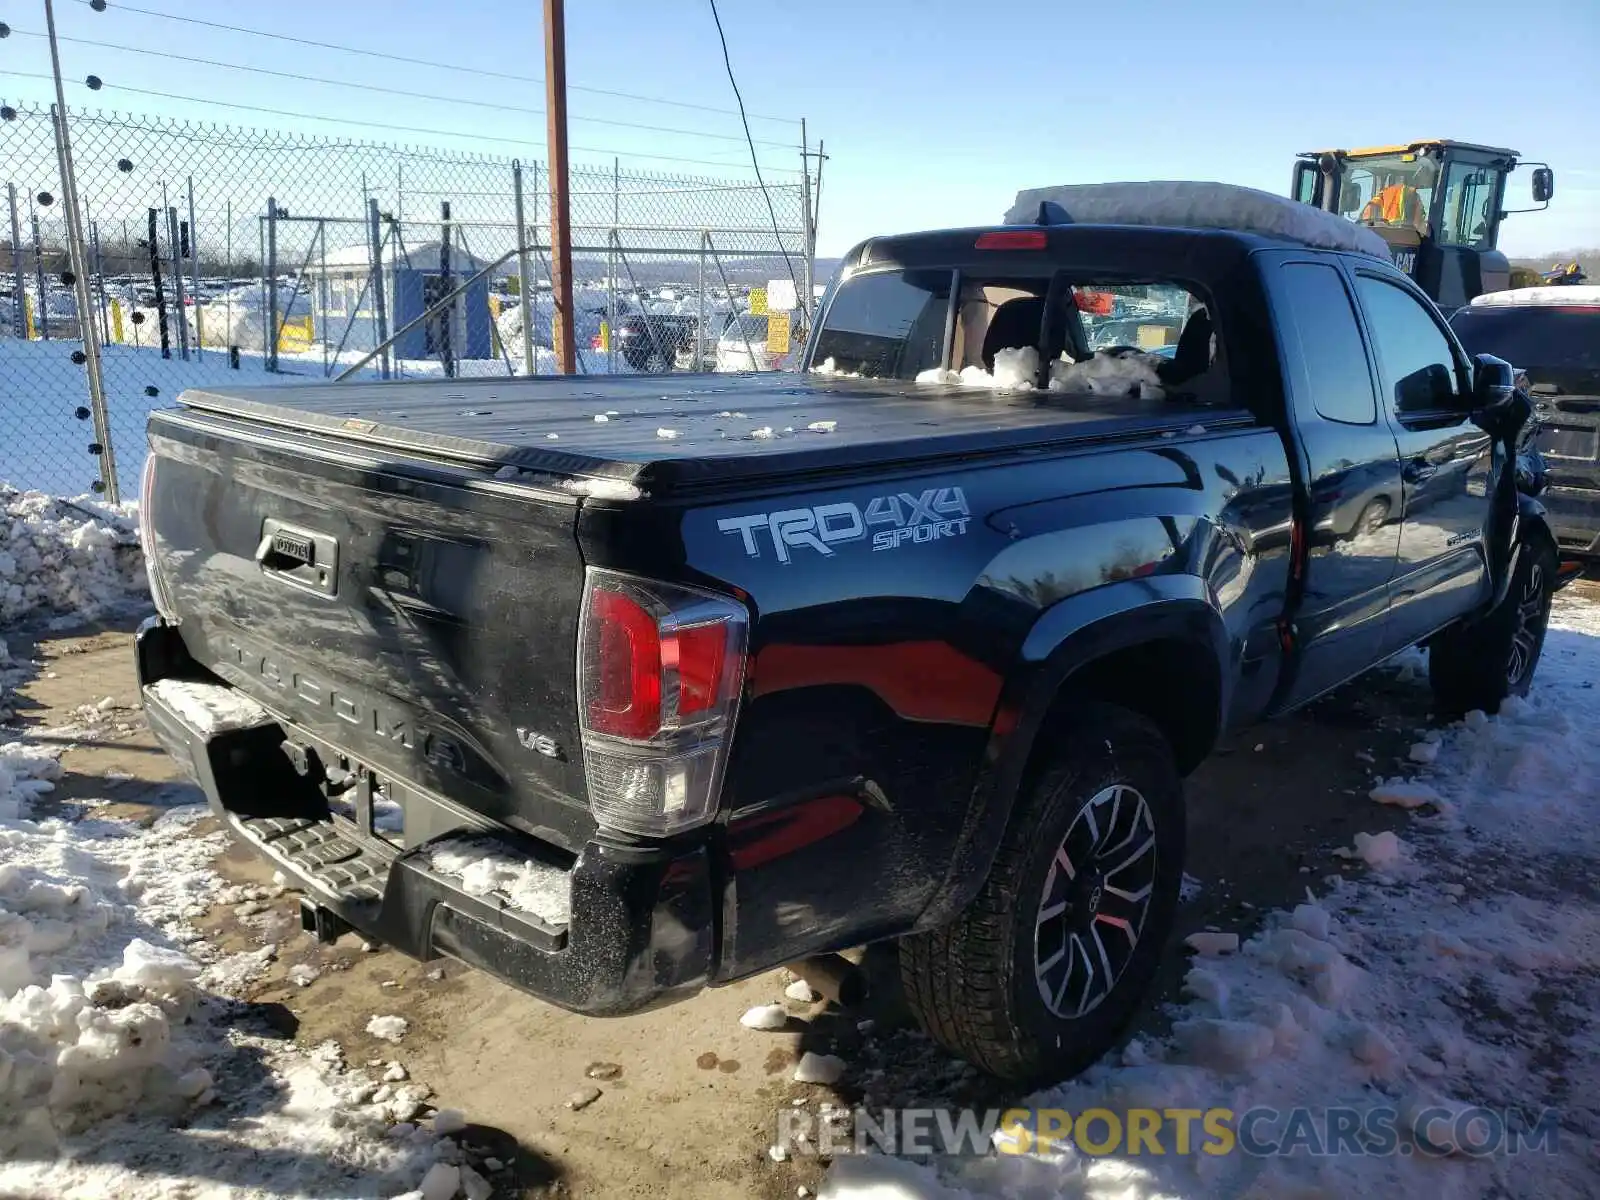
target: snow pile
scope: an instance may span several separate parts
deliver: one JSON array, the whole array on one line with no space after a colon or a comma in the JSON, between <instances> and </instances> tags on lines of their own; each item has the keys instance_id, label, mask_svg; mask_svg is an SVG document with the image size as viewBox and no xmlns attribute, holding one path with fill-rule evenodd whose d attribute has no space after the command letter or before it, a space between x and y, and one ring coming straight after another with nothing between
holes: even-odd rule
<instances>
[{"instance_id":1,"label":"snow pile","mask_svg":"<svg viewBox=\"0 0 1600 1200\"><path fill-rule=\"evenodd\" d=\"M410 1025L406 1019L393 1015L374 1015L367 1024L366 1032L376 1038L396 1043L402 1040Z\"/></svg>"},{"instance_id":2,"label":"snow pile","mask_svg":"<svg viewBox=\"0 0 1600 1200\"><path fill-rule=\"evenodd\" d=\"M261 706L238 690L219 684L166 678L148 687L149 692L172 708L180 718L208 737L228 731L250 728L271 722L272 718Z\"/></svg>"},{"instance_id":3,"label":"snow pile","mask_svg":"<svg viewBox=\"0 0 1600 1200\"><path fill-rule=\"evenodd\" d=\"M460 889L470 895L497 900L518 911L529 913L545 924L559 926L570 923L571 907L570 875L559 868L534 859L518 858L500 841L486 836L452 835L431 844L426 850L431 870L456 880Z\"/></svg>"},{"instance_id":4,"label":"snow pile","mask_svg":"<svg viewBox=\"0 0 1600 1200\"><path fill-rule=\"evenodd\" d=\"M242 1022L249 1015L206 991L211 976L236 974L241 960L268 958L271 948L223 958L188 924L211 906L256 890L225 887L209 866L226 844L224 835L195 836L192 826L206 811L198 805L169 810L147 827L123 821L30 817L55 770L54 758L29 745L0 748L0 1059L0 1196L117 1196L122 1200L255 1198L393 1196L415 1186L434 1162L460 1162L460 1150L428 1129L404 1124L421 1116L428 1089L421 1085L382 1088L359 1071L347 1070L335 1046L306 1054L263 1025L258 1032Z\"/></svg>"},{"instance_id":5,"label":"snow pile","mask_svg":"<svg viewBox=\"0 0 1600 1200\"><path fill-rule=\"evenodd\" d=\"M821 363L812 366L810 373L826 377L849 378L863 378L859 372L849 372L838 367L834 358L830 356Z\"/></svg>"},{"instance_id":6,"label":"snow pile","mask_svg":"<svg viewBox=\"0 0 1600 1200\"><path fill-rule=\"evenodd\" d=\"M594 499L629 501L643 498L643 491L635 484L627 481L599 478L574 478L561 481L565 490L583 497Z\"/></svg>"},{"instance_id":7,"label":"snow pile","mask_svg":"<svg viewBox=\"0 0 1600 1200\"><path fill-rule=\"evenodd\" d=\"M1039 352L1033 347L999 349L994 356L994 369L992 373L976 365L970 365L958 371L931 368L916 375L914 381L919 384L944 384L1001 391L1033 391L1040 366Z\"/></svg>"},{"instance_id":8,"label":"snow pile","mask_svg":"<svg viewBox=\"0 0 1600 1200\"><path fill-rule=\"evenodd\" d=\"M28 811L34 799L54 790L54 782L61 774L56 752L26 743L14 742L0 745L0 822L16 821ZM0 948L0 987L4 979L4 950Z\"/></svg>"},{"instance_id":9,"label":"snow pile","mask_svg":"<svg viewBox=\"0 0 1600 1200\"><path fill-rule=\"evenodd\" d=\"M1051 363L1048 387L1052 393L1070 393L1115 396L1136 395L1143 399L1162 399L1165 395L1157 373L1157 366L1162 360L1157 356L1137 352L1117 355L1098 353L1081 362L1072 362L1062 359Z\"/></svg>"},{"instance_id":10,"label":"snow pile","mask_svg":"<svg viewBox=\"0 0 1600 1200\"><path fill-rule=\"evenodd\" d=\"M136 505L112 506L87 497L67 500L32 491L21 491L0 482L0 626L36 613L75 614L89 621L127 607L131 601L147 602L148 590L138 538Z\"/></svg>"},{"instance_id":11,"label":"snow pile","mask_svg":"<svg viewBox=\"0 0 1600 1200\"><path fill-rule=\"evenodd\" d=\"M1050 206L1052 223L1132 225L1195 229L1242 230L1328 249L1357 251L1388 261L1390 256L1386 242L1371 230L1289 198L1242 186L1202 181L1151 181L1057 186L1022 190L1004 219L1007 224L1030 224L1038 221L1041 205Z\"/></svg>"},{"instance_id":12,"label":"snow pile","mask_svg":"<svg viewBox=\"0 0 1600 1200\"><path fill-rule=\"evenodd\" d=\"M765 1004L750 1008L740 1018L741 1025L750 1029L770 1031L783 1029L788 1023L789 1014L782 1004Z\"/></svg>"},{"instance_id":13,"label":"snow pile","mask_svg":"<svg viewBox=\"0 0 1600 1200\"><path fill-rule=\"evenodd\" d=\"M1600 285L1559 285L1513 289L1483 294L1473 298L1470 303L1475 307L1510 307L1534 305L1571 306L1587 306L1600 305Z\"/></svg>"},{"instance_id":14,"label":"snow pile","mask_svg":"<svg viewBox=\"0 0 1600 1200\"><path fill-rule=\"evenodd\" d=\"M271 293L259 283L233 289L226 298L215 300L207 304L201 317L207 346L234 346L247 351L263 351L267 345L266 330L271 300ZM311 315L311 299L306 288L296 289L293 284L278 283L276 320L281 324L287 319L301 321ZM140 309L147 316L140 329L140 339L154 344L160 339L155 309ZM169 341L176 345L178 336L174 306L168 305Z\"/></svg>"},{"instance_id":15,"label":"snow pile","mask_svg":"<svg viewBox=\"0 0 1600 1200\"><path fill-rule=\"evenodd\" d=\"M1437 757L1406 796L1426 789L1440 801L1412 812L1405 842L1391 834L1358 835L1352 854L1381 870L1407 865L1403 878L1329 877L1330 892L1268 919L1234 954L1201 957L1184 980L1189 997L1165 1040L1129 1044L1121 1056L1020 1104L1069 1110L1109 1109L1126 1123L1128 1109L1231 1109L1236 1119L1255 1107L1277 1111L1252 1127L1256 1137L1285 1137L1288 1110L1309 1109L1318 1148L1279 1155L1175 1153L1173 1123L1160 1131L1161 1153L1129 1153L1126 1139L1109 1153L1091 1154L1067 1140L1029 1152L916 1164L880 1156L836 1158L822 1193L834 1200L1056 1197L1259 1196L1572 1196L1592 1194L1598 1135L1592 1101L1600 1088L1600 919L1600 823L1593 820L1600 769L1600 609L1569 601L1559 603L1532 698L1444 732ZM1430 1105L1452 1115L1478 1105L1530 1128L1551 1108L1561 1123L1554 1150L1464 1154L1448 1117L1432 1125L1425 1154L1410 1123ZM1373 1154L1329 1140L1330 1109L1396 1113L1399 1153Z\"/></svg>"},{"instance_id":16,"label":"snow pile","mask_svg":"<svg viewBox=\"0 0 1600 1200\"><path fill-rule=\"evenodd\" d=\"M198 1001L195 983L202 967L189 954L127 932L151 917L178 933L184 920L204 910L196 901L210 875L201 864L218 851L220 839L175 839L189 818L175 814L144 830L107 822L33 822L28 813L57 771L53 759L32 747L14 744L0 749L0 1134L0 1159L53 1155L61 1140L121 1114L168 1119L215 1098L203 1048L187 1027Z\"/></svg>"}]
</instances>

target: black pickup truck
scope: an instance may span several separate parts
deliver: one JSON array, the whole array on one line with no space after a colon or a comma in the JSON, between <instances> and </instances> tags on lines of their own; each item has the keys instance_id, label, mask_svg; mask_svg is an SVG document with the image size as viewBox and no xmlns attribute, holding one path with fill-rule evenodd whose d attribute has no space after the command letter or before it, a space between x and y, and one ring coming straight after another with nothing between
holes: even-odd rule
<instances>
[{"instance_id":1,"label":"black pickup truck","mask_svg":"<svg viewBox=\"0 0 1600 1200\"><path fill-rule=\"evenodd\" d=\"M138 667L150 722L229 826L305 890L307 925L326 937L350 927L422 960L448 954L576 1012L624 1014L836 949L896 938L906 994L929 1033L997 1076L1034 1079L1079 1069L1110 1046L1149 982L1173 921L1185 859L1184 780L1227 728L1291 710L1407 646L1426 642L1441 706L1489 709L1530 684L1556 584L1556 550L1536 500L1515 484L1528 404L1503 361L1467 358L1436 308L1384 257L1362 252L1343 221L1299 237L1164 225L1142 211L1134 224L1036 223L871 239L848 256L828 291L801 375L480 380L190 391L152 419L140 517L159 614L138 635ZM1090 351L1083 314L1116 308L1183 331Z\"/></svg>"}]
</instances>

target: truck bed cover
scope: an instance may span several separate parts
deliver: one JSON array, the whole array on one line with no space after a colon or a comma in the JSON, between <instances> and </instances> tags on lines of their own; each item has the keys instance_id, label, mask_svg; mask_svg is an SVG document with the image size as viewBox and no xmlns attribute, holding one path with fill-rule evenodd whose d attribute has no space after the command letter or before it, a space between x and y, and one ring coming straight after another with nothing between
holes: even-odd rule
<instances>
[{"instance_id":1,"label":"truck bed cover","mask_svg":"<svg viewBox=\"0 0 1600 1200\"><path fill-rule=\"evenodd\" d=\"M533 473L631 483L651 496L700 489L732 481L1086 441L1157 435L1203 423L1208 429L1251 425L1250 413L1128 398L1059 397L1040 392L1008 394L905 382L772 373L740 375L408 380L403 382L189 389L178 400L188 409L494 470L509 466Z\"/></svg>"}]
</instances>

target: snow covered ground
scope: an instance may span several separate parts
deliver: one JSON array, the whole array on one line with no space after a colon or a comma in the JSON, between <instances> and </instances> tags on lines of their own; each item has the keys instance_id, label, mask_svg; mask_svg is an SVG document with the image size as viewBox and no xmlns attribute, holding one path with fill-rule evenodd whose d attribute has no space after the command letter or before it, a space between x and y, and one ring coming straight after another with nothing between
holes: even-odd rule
<instances>
[{"instance_id":1,"label":"snow covered ground","mask_svg":"<svg viewBox=\"0 0 1600 1200\"><path fill-rule=\"evenodd\" d=\"M1371 866L1365 877L1328 877L1307 890L1306 904L1274 915L1232 955L1204 942L1186 981L1190 999L1161 1043L1130 1043L1121 1057L1023 1103L1080 1114L1090 1109L1275 1110L1252 1126L1261 1143L1285 1137L1292 1109L1395 1112L1401 1130L1429 1105L1451 1116L1426 1126L1436 1143L1422 1148L1401 1135L1390 1154L1362 1154L1351 1144L1277 1155L1174 1153L1173 1126L1166 1128L1165 1154L1091 1153L1066 1139L1045 1151L923 1161L863 1154L836 1158L821 1194L831 1200L1031 1200L1048 1197L1367 1197L1371 1195L1593 1197L1600 1185L1600 821L1600 607L1562 597L1530 702L1510 701L1497 718L1476 714L1441 731L1420 731L1410 827L1399 837L1357 837L1348 854ZM1554 1146L1474 1156L1453 1140L1454 1116L1482 1105L1468 1138L1484 1138L1509 1111L1532 1132L1549 1109L1559 1124ZM1101 1122L1090 1138L1107 1138Z\"/></svg>"},{"instance_id":2,"label":"snow covered ground","mask_svg":"<svg viewBox=\"0 0 1600 1200\"><path fill-rule=\"evenodd\" d=\"M1271 915L1237 952L1197 954L1185 986L1190 999L1161 1043L1130 1043L1120 1058L1022 1103L1079 1114L1088 1109L1276 1110L1253 1124L1254 1142L1269 1144L1290 1132L1291 1109L1308 1108L1314 1125L1331 1109L1390 1110L1402 1131L1430 1105L1448 1117L1425 1126L1434 1143L1422 1148L1402 1133L1388 1154L1359 1153L1354 1142L1277 1155L1178 1153L1168 1124L1163 1153L1090 1153L1065 1139L1048 1150L961 1159L913 1159L853 1155L836 1158L820 1194L831 1200L923 1200L1168 1197L1595 1196L1600 1183L1600 741L1600 610L1590 600L1560 599L1534 691L1528 703L1510 701L1496 718L1476 714L1443 730L1419 731L1418 772L1406 794L1418 802L1401 837L1359 837L1348 853L1370 865L1364 877L1330 876L1311 885L1304 906ZM1454 1142L1454 1129L1483 1139L1509 1111L1531 1132L1552 1109L1559 1124L1553 1145L1476 1155ZM1474 1105L1494 1114L1459 1127L1453 1118ZM1098 1122L1090 1138L1104 1140L1108 1126ZM1205 1142L1197 1116L1193 1148Z\"/></svg>"},{"instance_id":3,"label":"snow covered ground","mask_svg":"<svg viewBox=\"0 0 1600 1200\"><path fill-rule=\"evenodd\" d=\"M201 940L189 922L216 904L269 899L275 889L228 887L210 869L224 835L193 836L193 824L206 813L186 786L172 789L173 806L148 826L96 817L96 803L47 808L52 779L59 773L54 752L14 742L0 751L0 1196L147 1197L392 1197L416 1186L435 1162L455 1162L456 1146L421 1120L425 1088L380 1087L383 1074L345 1062L336 1043L299 1051L248 1007L230 998L274 952L224 956Z\"/></svg>"},{"instance_id":4,"label":"snow covered ground","mask_svg":"<svg viewBox=\"0 0 1600 1200\"><path fill-rule=\"evenodd\" d=\"M426 1087L385 1085L365 1068L345 1062L337 1044L299 1050L257 1009L236 999L276 956L274 946L228 955L204 942L191 923L214 905L267 902L283 889L227 885L211 868L226 839L195 829L206 812L195 789L182 784L161 789L149 824L107 817L104 800L54 803L63 753L78 740L104 741L115 704L109 699L73 714L75 724L22 734L0 728L0 1196L163 1200L167 1197L391 1197L417 1187L430 1170L443 1198L473 1181L455 1143L426 1121ZM8 490L0 532L0 628L46 613L74 622L123 606L142 591L143 579L130 511ZM0 682L13 687L29 669L0 642ZM0 696L0 726L11 718Z\"/></svg>"}]
</instances>

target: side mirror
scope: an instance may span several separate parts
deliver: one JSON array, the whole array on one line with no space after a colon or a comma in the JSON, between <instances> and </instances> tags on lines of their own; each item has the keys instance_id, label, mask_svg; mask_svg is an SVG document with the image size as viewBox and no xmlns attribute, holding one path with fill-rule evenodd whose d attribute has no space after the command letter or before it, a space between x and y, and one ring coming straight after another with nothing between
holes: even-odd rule
<instances>
[{"instance_id":1,"label":"side mirror","mask_svg":"<svg viewBox=\"0 0 1600 1200\"><path fill-rule=\"evenodd\" d=\"M1490 434L1513 441L1533 413L1531 400L1516 387L1516 370L1509 362L1488 354L1475 355L1473 387L1473 421Z\"/></svg>"},{"instance_id":2,"label":"side mirror","mask_svg":"<svg viewBox=\"0 0 1600 1200\"><path fill-rule=\"evenodd\" d=\"M1473 385L1473 406L1476 413L1491 414L1505 409L1512 401L1516 392L1516 370L1509 362L1489 354L1475 355Z\"/></svg>"},{"instance_id":3,"label":"side mirror","mask_svg":"<svg viewBox=\"0 0 1600 1200\"><path fill-rule=\"evenodd\" d=\"M1533 170L1531 178L1532 196L1535 203L1546 203L1553 197L1554 189L1554 177L1553 170L1548 167L1540 167Z\"/></svg>"}]
</instances>

